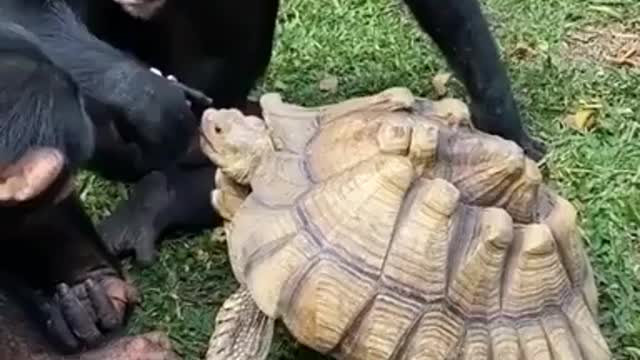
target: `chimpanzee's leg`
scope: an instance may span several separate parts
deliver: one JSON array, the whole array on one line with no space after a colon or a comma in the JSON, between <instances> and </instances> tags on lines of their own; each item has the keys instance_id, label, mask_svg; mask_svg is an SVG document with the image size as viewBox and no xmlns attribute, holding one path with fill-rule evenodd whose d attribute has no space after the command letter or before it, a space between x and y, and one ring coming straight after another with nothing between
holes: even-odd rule
<instances>
[{"instance_id":1,"label":"chimpanzee's leg","mask_svg":"<svg viewBox=\"0 0 640 360\"><path fill-rule=\"evenodd\" d=\"M116 261L103 246L90 219L84 210L78 198L73 193L57 202L46 202L20 215L17 227L4 242L5 249L0 256L2 270L15 275L31 288L44 290L42 308L46 315L51 332L71 351L81 346L90 346L96 344L105 335L120 327L126 320L127 314L136 300L135 290L125 282Z\"/></svg>"},{"instance_id":2,"label":"chimpanzee's leg","mask_svg":"<svg viewBox=\"0 0 640 360\"><path fill-rule=\"evenodd\" d=\"M55 354L55 348L49 341L42 328L42 321L36 317L39 310L28 288L22 286L21 282L5 273L0 272L0 359L22 360L33 359L43 359L57 360L62 358Z\"/></svg>"},{"instance_id":3,"label":"chimpanzee's leg","mask_svg":"<svg viewBox=\"0 0 640 360\"><path fill-rule=\"evenodd\" d=\"M140 263L149 265L155 258L156 252L155 247L159 237L167 231L176 229L197 231L214 226L216 219L210 200L210 194L213 189L215 172L214 167L210 164L192 167L182 164L169 169L153 172L147 176L133 188L129 199L122 202L112 215L99 225L100 232L109 249L115 254L122 255L127 255L132 252Z\"/></svg>"},{"instance_id":4,"label":"chimpanzee's leg","mask_svg":"<svg viewBox=\"0 0 640 360\"><path fill-rule=\"evenodd\" d=\"M479 129L498 135L518 143L531 158L538 160L544 155L545 149L543 144L531 138L523 127L518 109L510 87L510 82L504 66L500 60L497 47L480 7L478 0L453 0L447 1L425 0L405 0L423 29L429 34L444 54L456 74L464 83L471 97L474 123Z\"/></svg>"}]
</instances>

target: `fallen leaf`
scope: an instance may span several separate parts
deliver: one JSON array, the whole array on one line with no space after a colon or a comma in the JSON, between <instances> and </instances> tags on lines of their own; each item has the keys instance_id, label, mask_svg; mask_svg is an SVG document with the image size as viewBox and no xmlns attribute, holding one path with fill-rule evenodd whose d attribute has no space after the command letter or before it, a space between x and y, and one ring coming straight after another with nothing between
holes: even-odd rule
<instances>
[{"instance_id":1,"label":"fallen leaf","mask_svg":"<svg viewBox=\"0 0 640 360\"><path fill-rule=\"evenodd\" d=\"M335 76L328 76L326 77L320 81L319 86L320 90L325 91L332 93L334 93L337 91L338 85L339 82L337 77Z\"/></svg>"},{"instance_id":2,"label":"fallen leaf","mask_svg":"<svg viewBox=\"0 0 640 360\"><path fill-rule=\"evenodd\" d=\"M596 114L596 111L592 109L583 109L573 114L566 116L563 121L566 125L577 131L584 132L588 131L594 128L596 124L595 118Z\"/></svg>"},{"instance_id":3,"label":"fallen leaf","mask_svg":"<svg viewBox=\"0 0 640 360\"><path fill-rule=\"evenodd\" d=\"M516 46L511 52L511 57L521 61L525 61L533 58L539 54L534 48L523 42L519 42Z\"/></svg>"},{"instance_id":4,"label":"fallen leaf","mask_svg":"<svg viewBox=\"0 0 640 360\"><path fill-rule=\"evenodd\" d=\"M452 73L440 73L435 76L432 80L432 84L434 88L437 97L442 97L446 95L448 91L447 84L451 78L452 77Z\"/></svg>"}]
</instances>

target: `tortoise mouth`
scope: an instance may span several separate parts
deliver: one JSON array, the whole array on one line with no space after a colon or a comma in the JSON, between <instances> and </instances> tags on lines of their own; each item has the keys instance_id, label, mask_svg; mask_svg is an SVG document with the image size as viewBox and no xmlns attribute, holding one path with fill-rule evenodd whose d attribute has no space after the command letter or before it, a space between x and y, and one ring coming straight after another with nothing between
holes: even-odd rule
<instances>
[{"instance_id":1,"label":"tortoise mouth","mask_svg":"<svg viewBox=\"0 0 640 360\"><path fill-rule=\"evenodd\" d=\"M221 154L216 148L213 141L207 136L207 132L201 128L199 129L200 139L200 145L201 149L205 154L209 155L214 162L218 162Z\"/></svg>"}]
</instances>

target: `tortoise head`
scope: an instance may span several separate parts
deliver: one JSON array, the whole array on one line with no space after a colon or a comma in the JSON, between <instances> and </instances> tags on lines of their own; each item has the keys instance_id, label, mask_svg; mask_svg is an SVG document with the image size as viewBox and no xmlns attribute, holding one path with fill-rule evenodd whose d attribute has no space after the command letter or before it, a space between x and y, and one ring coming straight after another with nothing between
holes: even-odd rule
<instances>
[{"instance_id":1,"label":"tortoise head","mask_svg":"<svg viewBox=\"0 0 640 360\"><path fill-rule=\"evenodd\" d=\"M263 156L274 150L264 120L254 116L244 116L239 110L223 110L207 109L202 117L201 134L201 147L204 153L228 176L240 184L247 185L250 181L251 176L258 167Z\"/></svg>"}]
</instances>

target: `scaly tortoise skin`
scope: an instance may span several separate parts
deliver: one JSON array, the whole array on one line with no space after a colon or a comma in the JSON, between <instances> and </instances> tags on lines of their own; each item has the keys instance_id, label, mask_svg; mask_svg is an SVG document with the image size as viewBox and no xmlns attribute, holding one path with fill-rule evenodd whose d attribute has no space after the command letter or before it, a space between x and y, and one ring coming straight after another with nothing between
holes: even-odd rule
<instances>
[{"instance_id":1,"label":"scaly tortoise skin","mask_svg":"<svg viewBox=\"0 0 640 360\"><path fill-rule=\"evenodd\" d=\"M281 319L296 339L308 347L340 359L500 359L610 359L610 352L597 324L597 294L593 274L578 233L574 206L542 184L540 170L515 143L468 128L469 114L467 106L454 99L435 101L416 98L405 88L393 88L377 94L312 109L284 103L278 94L265 94L261 100L265 120L243 116L236 110L208 110L203 117L203 151L221 168L216 177L217 188L212 195L214 205L226 219L229 254L235 277L241 285L219 311L206 360L266 359L276 319Z\"/></svg>"}]
</instances>

